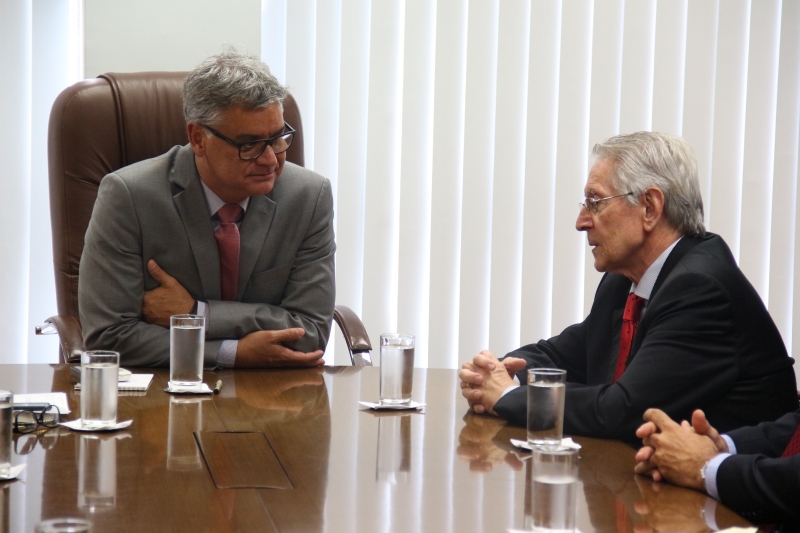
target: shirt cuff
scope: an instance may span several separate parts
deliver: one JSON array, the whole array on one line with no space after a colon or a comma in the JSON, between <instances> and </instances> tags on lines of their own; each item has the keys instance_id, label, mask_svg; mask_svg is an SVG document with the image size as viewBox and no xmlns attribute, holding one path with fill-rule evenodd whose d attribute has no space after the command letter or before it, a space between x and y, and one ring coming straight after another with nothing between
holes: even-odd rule
<instances>
[{"instance_id":1,"label":"shirt cuff","mask_svg":"<svg viewBox=\"0 0 800 533\"><path fill-rule=\"evenodd\" d=\"M206 317L206 331L208 328L208 324L207 324L209 316L209 307L207 303L208 302L196 300L197 308L196 314L202 316Z\"/></svg>"},{"instance_id":2,"label":"shirt cuff","mask_svg":"<svg viewBox=\"0 0 800 533\"><path fill-rule=\"evenodd\" d=\"M732 455L737 454L737 451L736 446L732 438L726 434L722 434L721 437L726 441L728 448L728 452Z\"/></svg>"},{"instance_id":3,"label":"shirt cuff","mask_svg":"<svg viewBox=\"0 0 800 533\"><path fill-rule=\"evenodd\" d=\"M238 340L229 339L223 341L216 358L217 364L220 368L233 368L235 365L235 361L238 344Z\"/></svg>"},{"instance_id":4,"label":"shirt cuff","mask_svg":"<svg viewBox=\"0 0 800 533\"><path fill-rule=\"evenodd\" d=\"M717 484L717 472L721 463L732 454L726 453L720 453L710 460L705 468L705 486L707 494L716 500L720 500Z\"/></svg>"},{"instance_id":5,"label":"shirt cuff","mask_svg":"<svg viewBox=\"0 0 800 533\"><path fill-rule=\"evenodd\" d=\"M513 390L514 390L517 388L519 388L519 385L512 385L514 386L510 386L506 389L504 391L501 396L501 398Z\"/></svg>"}]
</instances>

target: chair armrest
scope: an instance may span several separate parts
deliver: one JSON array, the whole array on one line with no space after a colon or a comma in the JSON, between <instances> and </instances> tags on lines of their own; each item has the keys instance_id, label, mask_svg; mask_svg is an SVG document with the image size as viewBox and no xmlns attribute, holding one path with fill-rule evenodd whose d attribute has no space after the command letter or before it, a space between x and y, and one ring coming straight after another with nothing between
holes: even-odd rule
<instances>
[{"instance_id":1,"label":"chair armrest","mask_svg":"<svg viewBox=\"0 0 800 533\"><path fill-rule=\"evenodd\" d=\"M353 366L372 366L371 353L372 347L367 333L361 320L349 307L342 305L336 305L334 311L334 320L338 325L346 342L351 359Z\"/></svg>"},{"instance_id":2,"label":"chair armrest","mask_svg":"<svg viewBox=\"0 0 800 533\"><path fill-rule=\"evenodd\" d=\"M58 333L62 356L65 363L80 363L81 354L85 349L84 341L82 335L82 329L80 324L74 317L61 315L56 315L45 320L45 322L53 325Z\"/></svg>"}]
</instances>

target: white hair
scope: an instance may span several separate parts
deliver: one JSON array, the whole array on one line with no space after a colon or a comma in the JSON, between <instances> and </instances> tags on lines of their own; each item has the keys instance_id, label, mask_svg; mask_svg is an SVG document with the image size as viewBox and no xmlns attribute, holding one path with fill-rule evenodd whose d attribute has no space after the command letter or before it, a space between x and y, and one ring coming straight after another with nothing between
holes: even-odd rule
<instances>
[{"instance_id":1,"label":"white hair","mask_svg":"<svg viewBox=\"0 0 800 533\"><path fill-rule=\"evenodd\" d=\"M658 188L664 193L664 213L670 226L685 235L700 236L706 234L703 219L703 204L699 186L698 169L694 151L685 139L675 135L653 132L639 132L616 136L594 146L592 155L614 162L614 172L611 179L613 186L621 193L634 193L626 199L633 204L637 204L641 195L649 188Z\"/></svg>"}]
</instances>

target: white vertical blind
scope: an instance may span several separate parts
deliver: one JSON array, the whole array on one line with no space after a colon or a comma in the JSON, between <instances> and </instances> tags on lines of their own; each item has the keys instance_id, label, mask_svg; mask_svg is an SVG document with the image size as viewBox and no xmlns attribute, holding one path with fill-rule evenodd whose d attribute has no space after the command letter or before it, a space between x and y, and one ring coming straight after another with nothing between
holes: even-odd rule
<instances>
[{"instance_id":1,"label":"white vertical blind","mask_svg":"<svg viewBox=\"0 0 800 533\"><path fill-rule=\"evenodd\" d=\"M523 216L522 225L522 246L520 312L520 344L528 344L546 336L551 330L553 264L551 258L553 253L556 164L556 136L558 117L558 84L560 68L561 20L561 2L542 2L532 1L530 11L530 29L526 130Z\"/></svg>"},{"instance_id":2,"label":"white vertical blind","mask_svg":"<svg viewBox=\"0 0 800 533\"><path fill-rule=\"evenodd\" d=\"M370 49L370 0L342 0L341 21L341 57L347 60L341 60L338 144L339 142L336 212L337 253L336 258L337 277L336 281L337 303L349 306L360 315L362 310L362 297L364 238L364 222L366 171L368 80ZM337 362L343 357L337 354ZM377 333L370 331L374 338Z\"/></svg>"},{"instance_id":3,"label":"white vertical blind","mask_svg":"<svg viewBox=\"0 0 800 533\"><path fill-rule=\"evenodd\" d=\"M564 2L562 9L562 21L558 111L556 167L555 212L554 220L553 287L558 287L559 291L554 291L552 302L553 315L550 334L556 334L569 325L581 320L584 315L584 277L585 237L574 230L577 207L576 197L581 199L588 166L588 158L590 110L593 30L593 3L588 0Z\"/></svg>"},{"instance_id":4,"label":"white vertical blind","mask_svg":"<svg viewBox=\"0 0 800 533\"><path fill-rule=\"evenodd\" d=\"M800 273L800 261L795 261L797 226L796 214L797 210L798 150L800 146L800 2L783 2L781 18L776 124L772 209L770 261L770 282L773 287L769 299L770 311L791 353L796 353L793 332L800 324L800 312L793 314L793 308L800 303L800 295L795 296L795 287L800 287L800 283L793 282Z\"/></svg>"},{"instance_id":5,"label":"white vertical blind","mask_svg":"<svg viewBox=\"0 0 800 533\"><path fill-rule=\"evenodd\" d=\"M499 0L470 1L470 22L467 28L467 50L463 179L463 190L461 220L461 264L459 310L459 361L463 361L470 354L475 354L488 345L489 304L491 265L491 246L494 150L496 105L498 21L499 11Z\"/></svg>"},{"instance_id":6,"label":"white vertical blind","mask_svg":"<svg viewBox=\"0 0 800 533\"><path fill-rule=\"evenodd\" d=\"M713 131L711 189L710 199L704 198L709 213L710 227L714 228L726 241L738 260L740 248L741 210L745 117L747 92L750 4L749 0L727 0L719 4L718 48L715 93L715 109Z\"/></svg>"},{"instance_id":7,"label":"white vertical blind","mask_svg":"<svg viewBox=\"0 0 800 533\"><path fill-rule=\"evenodd\" d=\"M788 344L794 327L796 229L798 95L797 2L737 0L437 0L342 0L333 3L303 0L285 10L286 27L315 32L313 38L284 38L288 50L271 54L313 63L296 68L310 74L290 82L315 133L309 165L332 178L337 196L337 300L359 311L374 342L380 333L396 328L418 335L418 366L456 367L483 348L502 353L557 332L586 316L600 276L595 270L583 236L573 228L593 145L612 135L650 129L684 135L696 150L709 230L723 235L776 318ZM297 15L314 21L292 21Z\"/></svg>"},{"instance_id":8,"label":"white vertical blind","mask_svg":"<svg viewBox=\"0 0 800 533\"><path fill-rule=\"evenodd\" d=\"M686 66L684 96L683 125L682 134L694 149L697 157L701 192L704 200L705 221L708 228L710 218L709 199L711 195L711 173L715 108L715 98L717 55L717 42L719 9L718 0L689 0L687 23Z\"/></svg>"},{"instance_id":9,"label":"white vertical blind","mask_svg":"<svg viewBox=\"0 0 800 533\"><path fill-rule=\"evenodd\" d=\"M9 363L26 363L28 338L27 334L30 231L31 127L32 33L32 6L29 0L7 0L0 3L0 67L3 73L3 82L0 86L0 123L5 125L0 131L0 152L3 164L0 182L0 196L5 199L4 207L0 212L0 226L5 229L0 236L0 247L4 252L3 276L0 276L0 292L3 296L5 312L0 323L0 335L4 340L3 361Z\"/></svg>"},{"instance_id":10,"label":"white vertical blind","mask_svg":"<svg viewBox=\"0 0 800 533\"><path fill-rule=\"evenodd\" d=\"M35 337L33 328L57 312L53 271L47 168L47 133L50 109L55 98L62 89L82 76L82 0L39 0L27 1L9 0L0 2L0 69L4 75L0 88L0 121L5 126L0 133L0 158L3 162L0 178L0 192L5 200L0 220L5 229L0 239L4 256L0 286L3 296L3 305L0 309L0 330L6 347L0 355L1 363L49 363L58 361L59 354L57 337Z\"/></svg>"},{"instance_id":11,"label":"white vertical blind","mask_svg":"<svg viewBox=\"0 0 800 533\"><path fill-rule=\"evenodd\" d=\"M656 20L656 0L625 1L624 29L623 33L622 74L620 112L620 132L631 132L651 129L653 94L654 57Z\"/></svg>"},{"instance_id":12,"label":"white vertical blind","mask_svg":"<svg viewBox=\"0 0 800 533\"><path fill-rule=\"evenodd\" d=\"M624 0L597 0L594 7L592 50L591 89L589 132L589 139L604 139L619 133L620 129L623 53L624 37L624 14L625 4ZM602 275L594 267L594 258L584 237L584 258L583 308L588 312L594 298L595 289ZM582 187L575 195L573 216L577 218L578 202L582 197ZM585 175L578 175L578 179L585 179Z\"/></svg>"},{"instance_id":13,"label":"white vertical blind","mask_svg":"<svg viewBox=\"0 0 800 533\"><path fill-rule=\"evenodd\" d=\"M433 154L432 167L432 216L431 220L429 342L428 364L432 367L456 368L458 360L458 313L459 303L462 181L464 142L464 114L466 67L466 31L468 19L468 0L437 0L437 42L435 57Z\"/></svg>"},{"instance_id":14,"label":"white vertical blind","mask_svg":"<svg viewBox=\"0 0 800 533\"><path fill-rule=\"evenodd\" d=\"M668 2L662 1L658 2L656 15L653 87L652 130L680 135L683 128L683 116L687 27L688 0L676 0Z\"/></svg>"},{"instance_id":15,"label":"white vertical blind","mask_svg":"<svg viewBox=\"0 0 800 533\"><path fill-rule=\"evenodd\" d=\"M752 3L751 24L751 44L749 48L742 189L741 232L740 267L765 301L769 301L769 268L773 175L775 151L775 139L780 29L781 0L763 0Z\"/></svg>"},{"instance_id":16,"label":"white vertical blind","mask_svg":"<svg viewBox=\"0 0 800 533\"><path fill-rule=\"evenodd\" d=\"M486 145L494 142L494 179L491 234L491 266L489 290L489 330L488 343L477 347L476 353L487 346L496 353L505 353L518 347L520 336L520 311L522 296L522 238L525 183L525 157L527 114L527 97L529 54L529 29L531 6L530 0L506 0L499 4L497 81L496 94L496 128L494 139L485 138Z\"/></svg>"},{"instance_id":17,"label":"white vertical blind","mask_svg":"<svg viewBox=\"0 0 800 533\"><path fill-rule=\"evenodd\" d=\"M418 366L428 366L428 341L430 278L430 244L432 208L431 195L433 144L433 112L436 35L436 2L429 0L406 0L404 51L403 105L400 175L397 330L416 334L417 347L415 356Z\"/></svg>"},{"instance_id":18,"label":"white vertical blind","mask_svg":"<svg viewBox=\"0 0 800 533\"><path fill-rule=\"evenodd\" d=\"M404 4L403 0L388 0L373 3L371 18L368 108L367 126L365 219L364 224L364 267L363 320L376 341L379 333L395 331L397 323L397 291L398 269L400 169L400 136L402 125L402 115Z\"/></svg>"}]
</instances>

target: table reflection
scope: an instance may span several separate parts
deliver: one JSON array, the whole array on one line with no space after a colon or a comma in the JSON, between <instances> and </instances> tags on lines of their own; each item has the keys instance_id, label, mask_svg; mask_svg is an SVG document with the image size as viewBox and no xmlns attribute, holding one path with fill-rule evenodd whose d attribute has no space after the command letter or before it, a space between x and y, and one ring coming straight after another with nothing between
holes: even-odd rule
<instances>
[{"instance_id":1,"label":"table reflection","mask_svg":"<svg viewBox=\"0 0 800 533\"><path fill-rule=\"evenodd\" d=\"M0 485L0 533L10 533L10 487L11 483L5 482Z\"/></svg>"},{"instance_id":2,"label":"table reflection","mask_svg":"<svg viewBox=\"0 0 800 533\"><path fill-rule=\"evenodd\" d=\"M203 463L199 448L195 440L194 432L203 431L203 401L210 401L206 398L184 398L172 396L169 403L167 450L167 469L178 471L199 470L203 468Z\"/></svg>"},{"instance_id":3,"label":"table reflection","mask_svg":"<svg viewBox=\"0 0 800 533\"><path fill-rule=\"evenodd\" d=\"M393 413L378 417L378 438L376 476L377 482L384 482L395 483L408 481L411 467L411 414L398 415Z\"/></svg>"},{"instance_id":4,"label":"table reflection","mask_svg":"<svg viewBox=\"0 0 800 533\"><path fill-rule=\"evenodd\" d=\"M80 434L79 453L78 482L78 507L90 513L104 512L116 508L117 484L117 440L131 436L127 433L121 434L93 434Z\"/></svg>"},{"instance_id":5,"label":"table reflection","mask_svg":"<svg viewBox=\"0 0 800 533\"><path fill-rule=\"evenodd\" d=\"M459 444L456 451L459 459L470 464L470 470L477 472L491 472L497 464L505 463L516 471L521 471L523 466L522 461L518 455L509 450L508 439L504 437L498 437L498 433L505 429L506 422L496 417L485 416L469 412L463 419L466 424L462 429L459 435ZM506 444L501 449L499 440Z\"/></svg>"}]
</instances>

